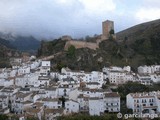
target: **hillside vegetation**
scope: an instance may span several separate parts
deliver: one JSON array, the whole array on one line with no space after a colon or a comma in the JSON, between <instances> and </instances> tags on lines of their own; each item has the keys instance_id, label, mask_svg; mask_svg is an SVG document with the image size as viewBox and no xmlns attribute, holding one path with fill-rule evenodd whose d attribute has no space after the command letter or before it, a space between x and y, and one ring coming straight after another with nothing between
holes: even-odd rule
<instances>
[{"instance_id":1,"label":"hillside vegetation","mask_svg":"<svg viewBox=\"0 0 160 120\"><path fill-rule=\"evenodd\" d=\"M10 59L12 57L16 57L20 56L20 52L17 51L13 49L7 47L0 43L0 68L11 67L10 64L9 58Z\"/></svg>"},{"instance_id":2,"label":"hillside vegetation","mask_svg":"<svg viewBox=\"0 0 160 120\"><path fill-rule=\"evenodd\" d=\"M38 54L38 56L46 56L54 54L58 52L62 52L63 53L54 57L56 58L52 59L52 69L56 70L60 70L61 67L66 66L70 67L72 69L76 69L89 71L94 70L101 70L102 67L110 65L115 65L119 66L130 65L135 71L138 66L143 65L160 64L160 31L160 20L150 22L141 24L123 31L116 34L118 39L114 40L111 38L100 43L99 48L100 46L100 48L96 50L92 50L87 48L75 49L73 45L66 51L64 51L65 41L60 40L62 39L55 40L48 42L42 42Z\"/></svg>"}]
</instances>

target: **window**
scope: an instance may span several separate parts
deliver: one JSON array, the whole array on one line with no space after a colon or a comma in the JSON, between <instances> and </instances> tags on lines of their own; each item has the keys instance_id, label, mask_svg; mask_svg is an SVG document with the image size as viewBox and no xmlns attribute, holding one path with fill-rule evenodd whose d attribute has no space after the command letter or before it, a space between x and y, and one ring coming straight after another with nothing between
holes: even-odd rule
<instances>
[{"instance_id":1,"label":"window","mask_svg":"<svg viewBox=\"0 0 160 120\"><path fill-rule=\"evenodd\" d=\"M146 99L144 100L145 102L146 104Z\"/></svg>"}]
</instances>

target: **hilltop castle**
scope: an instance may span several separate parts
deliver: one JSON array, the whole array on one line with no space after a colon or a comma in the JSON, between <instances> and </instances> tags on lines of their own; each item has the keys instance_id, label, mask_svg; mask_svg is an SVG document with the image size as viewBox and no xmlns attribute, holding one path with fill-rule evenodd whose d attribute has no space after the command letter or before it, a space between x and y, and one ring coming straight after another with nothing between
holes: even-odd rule
<instances>
[{"instance_id":1,"label":"hilltop castle","mask_svg":"<svg viewBox=\"0 0 160 120\"><path fill-rule=\"evenodd\" d=\"M98 48L99 48L99 43L100 43L105 40L107 40L110 36L114 36L115 38L114 33L114 22L109 20L105 20L107 21L102 22L102 34L98 36L95 38L96 40L95 44L94 42L79 41L77 40L71 40L73 39L69 36L64 36L60 39L64 40L68 40L67 41L65 45L65 48L63 49L67 50L69 46L70 47L71 45L75 46L76 49L81 48L89 48L95 50Z\"/></svg>"}]
</instances>

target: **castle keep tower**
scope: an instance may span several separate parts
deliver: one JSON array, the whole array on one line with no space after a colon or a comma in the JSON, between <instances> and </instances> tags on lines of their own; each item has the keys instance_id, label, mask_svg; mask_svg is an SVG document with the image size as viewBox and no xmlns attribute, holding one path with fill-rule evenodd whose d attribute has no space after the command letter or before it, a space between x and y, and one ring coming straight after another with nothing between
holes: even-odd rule
<instances>
[{"instance_id":1,"label":"castle keep tower","mask_svg":"<svg viewBox=\"0 0 160 120\"><path fill-rule=\"evenodd\" d=\"M102 33L103 31L102 35L107 38L109 38L110 34L110 31L113 30L114 30L114 22L112 21L107 20L103 22L102 23Z\"/></svg>"}]
</instances>

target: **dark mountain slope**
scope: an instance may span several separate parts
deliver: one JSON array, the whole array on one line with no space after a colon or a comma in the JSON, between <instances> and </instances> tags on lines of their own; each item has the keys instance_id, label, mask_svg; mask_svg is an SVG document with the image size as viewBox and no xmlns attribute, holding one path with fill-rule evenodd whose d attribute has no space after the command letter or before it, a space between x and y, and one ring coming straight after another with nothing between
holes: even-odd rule
<instances>
[{"instance_id":1,"label":"dark mountain slope","mask_svg":"<svg viewBox=\"0 0 160 120\"><path fill-rule=\"evenodd\" d=\"M16 48L17 50L24 51L30 51L28 52L32 51L36 51L40 46L40 41L36 40L35 38L30 36L31 37L26 37L18 36L20 37L16 37L14 40L10 40L10 44Z\"/></svg>"},{"instance_id":2,"label":"dark mountain slope","mask_svg":"<svg viewBox=\"0 0 160 120\"><path fill-rule=\"evenodd\" d=\"M129 42L127 43L132 43L139 39L149 39L154 36L160 33L160 19L153 21L140 24L127 29L120 32L116 33L117 40L126 40Z\"/></svg>"}]
</instances>

